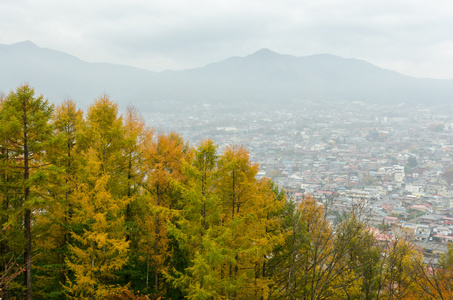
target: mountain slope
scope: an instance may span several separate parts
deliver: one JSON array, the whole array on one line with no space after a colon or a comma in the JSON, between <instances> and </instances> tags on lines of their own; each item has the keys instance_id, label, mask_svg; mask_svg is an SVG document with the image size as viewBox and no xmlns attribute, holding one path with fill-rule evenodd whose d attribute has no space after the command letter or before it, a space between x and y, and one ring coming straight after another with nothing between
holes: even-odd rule
<instances>
[{"instance_id":1,"label":"mountain slope","mask_svg":"<svg viewBox=\"0 0 453 300\"><path fill-rule=\"evenodd\" d=\"M54 102L59 102L65 99L71 98L79 102L83 105L90 103L96 98L105 93L131 102L134 89L140 88L152 80L156 73L131 67L112 64L94 63L85 62L73 56L60 52L48 49L40 48L28 41L10 45L0 45L0 91L6 93L22 83L29 83L39 92Z\"/></svg>"},{"instance_id":2,"label":"mountain slope","mask_svg":"<svg viewBox=\"0 0 453 300\"><path fill-rule=\"evenodd\" d=\"M0 45L0 91L7 92L24 82L28 82L52 101L59 102L66 98L71 98L84 105L90 103L98 96L105 93L110 94L115 101L126 104L131 103L146 110L152 102L209 103L218 102L223 103L256 102L282 105L293 100L341 100L362 101L372 103L450 103L453 98L453 80L418 79L380 68L360 60L343 58L326 54L298 57L278 54L268 49L263 49L245 57L234 57L199 68L180 71L166 71L157 73L136 68L111 64L88 63L68 54L38 47L30 42L22 42L11 45Z\"/></svg>"},{"instance_id":3,"label":"mountain slope","mask_svg":"<svg viewBox=\"0 0 453 300\"><path fill-rule=\"evenodd\" d=\"M268 50L262 50L243 58L239 57L233 58L201 68L181 72L182 82L190 79L192 90L186 91L190 96L202 95L208 98L227 101L233 99L244 101L275 101L304 99L313 100L321 99L330 100L347 100L377 103L387 102L443 102L453 99L453 80L443 80L417 79L391 71L379 68L363 61L352 59L346 59L327 54L304 57L296 57L274 53ZM208 82L210 87L205 88Z\"/></svg>"}]
</instances>

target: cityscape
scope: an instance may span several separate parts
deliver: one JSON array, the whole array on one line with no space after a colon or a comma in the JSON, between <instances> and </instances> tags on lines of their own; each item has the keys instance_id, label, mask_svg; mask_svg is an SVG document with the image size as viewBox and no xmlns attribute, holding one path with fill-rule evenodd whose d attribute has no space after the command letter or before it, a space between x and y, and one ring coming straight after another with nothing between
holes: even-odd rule
<instances>
[{"instance_id":1,"label":"cityscape","mask_svg":"<svg viewBox=\"0 0 453 300\"><path fill-rule=\"evenodd\" d=\"M390 239L397 233L415 241L429 254L433 251L446 251L446 243L453 241L453 173L451 169L453 162L453 120L450 107L411 106L403 103L396 105L371 105L360 102L315 103L308 101L300 101L287 108L279 108L246 104L240 109L217 105L196 105L172 114L161 112L144 114L148 125L164 132L176 131L193 146L206 139L212 139L221 149L228 145L239 145L249 150L251 160L260 166L258 177L271 177L289 196L298 201L308 194L320 199L332 199L332 211L338 212L359 201L365 205L369 224L385 232L379 237Z\"/></svg>"}]
</instances>

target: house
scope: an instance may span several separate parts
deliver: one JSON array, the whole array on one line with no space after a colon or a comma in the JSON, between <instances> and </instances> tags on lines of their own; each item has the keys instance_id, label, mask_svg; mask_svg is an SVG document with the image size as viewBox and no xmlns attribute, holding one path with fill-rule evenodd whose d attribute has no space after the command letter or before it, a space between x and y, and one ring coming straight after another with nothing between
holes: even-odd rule
<instances>
[{"instance_id":1,"label":"house","mask_svg":"<svg viewBox=\"0 0 453 300\"><path fill-rule=\"evenodd\" d=\"M393 236L386 234L382 232L379 229L372 227L370 229L369 227L370 234L371 232L374 236L374 238L377 242L382 243L389 243L392 239L393 241Z\"/></svg>"},{"instance_id":2,"label":"house","mask_svg":"<svg viewBox=\"0 0 453 300\"><path fill-rule=\"evenodd\" d=\"M388 225L392 225L391 226L398 223L399 219L397 217L387 216L385 217L384 218L384 224Z\"/></svg>"},{"instance_id":3,"label":"house","mask_svg":"<svg viewBox=\"0 0 453 300\"><path fill-rule=\"evenodd\" d=\"M418 240L422 241L426 241L429 239L431 231L429 226L427 225L418 224L415 231L415 238Z\"/></svg>"},{"instance_id":4,"label":"house","mask_svg":"<svg viewBox=\"0 0 453 300\"><path fill-rule=\"evenodd\" d=\"M405 188L406 191L413 194L416 193L424 192L424 187L420 185L415 185L407 184Z\"/></svg>"},{"instance_id":5,"label":"house","mask_svg":"<svg viewBox=\"0 0 453 300\"><path fill-rule=\"evenodd\" d=\"M442 242L453 242L453 236L449 236L440 234L434 234L433 237L439 241Z\"/></svg>"},{"instance_id":6,"label":"house","mask_svg":"<svg viewBox=\"0 0 453 300\"><path fill-rule=\"evenodd\" d=\"M430 209L424 205L420 204L421 205L413 205L408 207L408 209L416 210L426 212Z\"/></svg>"},{"instance_id":7,"label":"house","mask_svg":"<svg viewBox=\"0 0 453 300\"><path fill-rule=\"evenodd\" d=\"M433 229L433 231L434 233L442 235L450 235L452 234L452 230L446 226L438 226Z\"/></svg>"},{"instance_id":8,"label":"house","mask_svg":"<svg viewBox=\"0 0 453 300\"><path fill-rule=\"evenodd\" d=\"M418 218L420 224L431 225L442 225L444 217L443 215L439 215L429 214L430 215L425 215Z\"/></svg>"},{"instance_id":9,"label":"house","mask_svg":"<svg viewBox=\"0 0 453 300\"><path fill-rule=\"evenodd\" d=\"M397 232L403 236L405 238L409 240L411 240L415 239L416 235L417 228L417 224L407 223L405 224L404 224L395 230Z\"/></svg>"}]
</instances>

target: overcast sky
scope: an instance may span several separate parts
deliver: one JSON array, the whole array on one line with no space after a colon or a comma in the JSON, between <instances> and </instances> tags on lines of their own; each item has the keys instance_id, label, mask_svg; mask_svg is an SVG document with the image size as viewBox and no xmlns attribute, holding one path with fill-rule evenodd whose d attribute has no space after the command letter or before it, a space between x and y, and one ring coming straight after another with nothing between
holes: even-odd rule
<instances>
[{"instance_id":1,"label":"overcast sky","mask_svg":"<svg viewBox=\"0 0 453 300\"><path fill-rule=\"evenodd\" d=\"M245 56L265 47L279 53L300 56L322 53L327 53L349 58L356 58L415 77L453 78L453 0L447 0L229 0L108 0L0 0L0 44L10 44L28 39L39 46L69 53L89 62L108 62L130 65L155 71L197 67L233 56Z\"/></svg>"}]
</instances>

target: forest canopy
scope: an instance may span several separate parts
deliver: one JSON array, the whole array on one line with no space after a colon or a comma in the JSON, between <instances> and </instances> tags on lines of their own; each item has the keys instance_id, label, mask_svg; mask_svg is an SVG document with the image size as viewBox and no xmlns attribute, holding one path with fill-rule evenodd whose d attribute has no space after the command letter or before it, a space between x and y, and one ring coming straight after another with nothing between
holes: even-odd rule
<instances>
[{"instance_id":1,"label":"forest canopy","mask_svg":"<svg viewBox=\"0 0 453 300\"><path fill-rule=\"evenodd\" d=\"M129 106L124 114L119 114L118 105L107 96L100 97L83 113L73 100L68 100L55 107L42 96L36 96L32 87L23 84L0 100L0 297L6 299L171 299L452 299L453 248L440 258L435 267L424 262L420 251L410 241L397 237L385 243L378 241L363 216L360 206L354 206L335 223L328 219L328 199L317 200L308 195L297 204L268 178L257 180L258 165L250 161L247 150L234 144L220 151L213 141L207 140L195 146L190 145L177 133L162 133L148 127L136 108Z\"/></svg>"}]
</instances>

